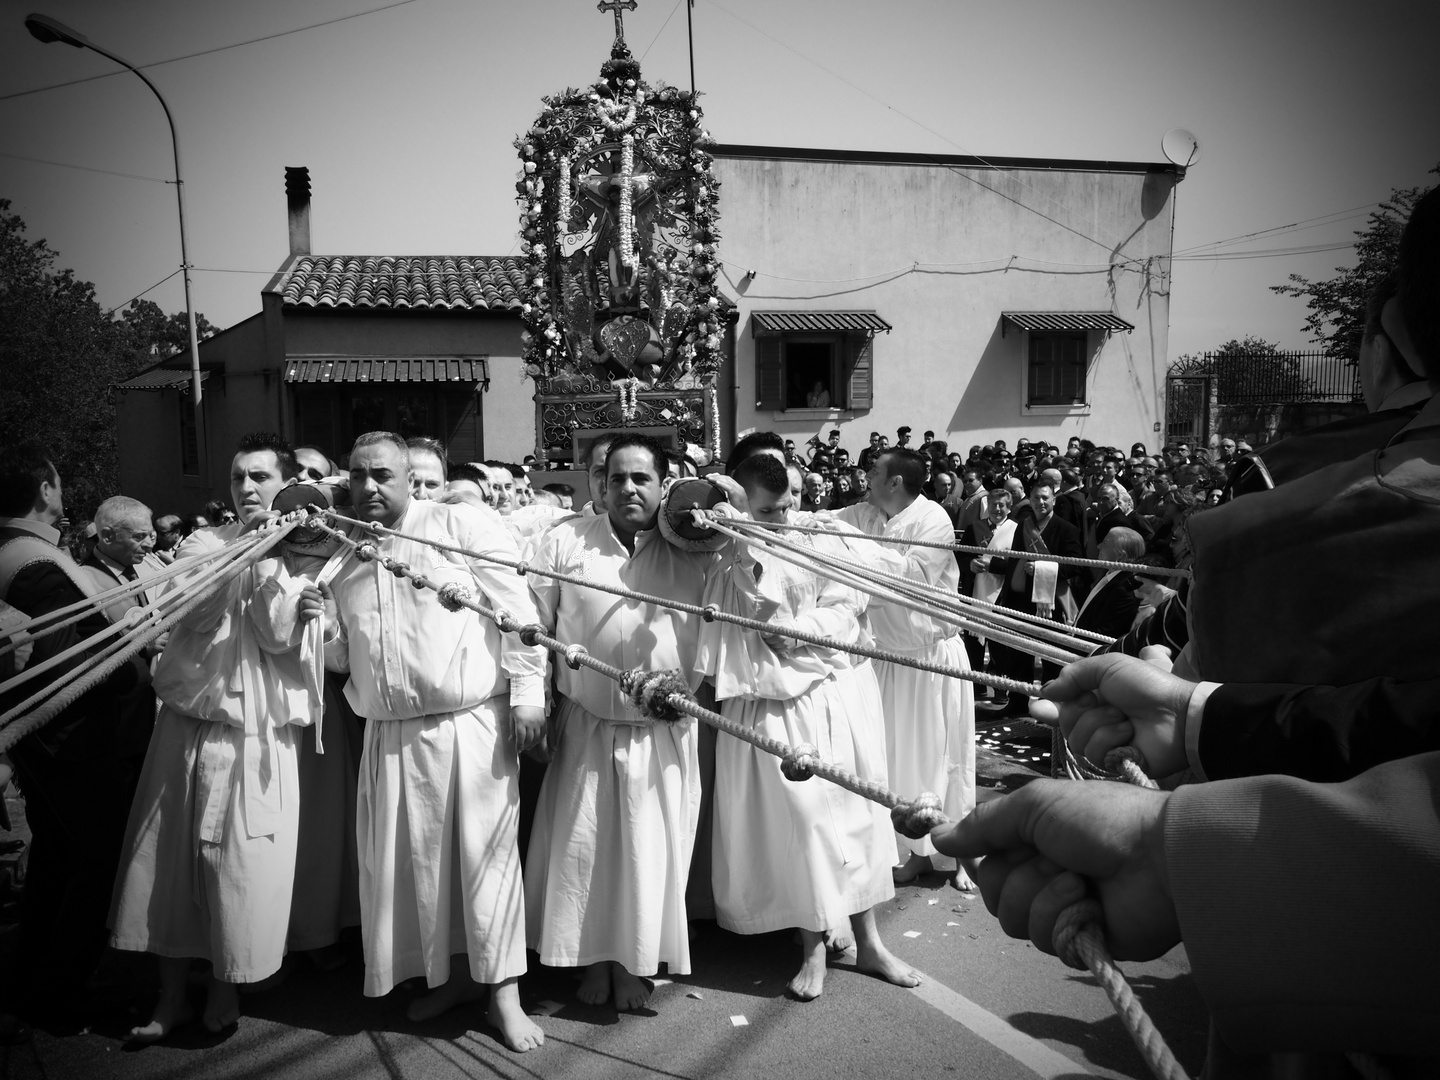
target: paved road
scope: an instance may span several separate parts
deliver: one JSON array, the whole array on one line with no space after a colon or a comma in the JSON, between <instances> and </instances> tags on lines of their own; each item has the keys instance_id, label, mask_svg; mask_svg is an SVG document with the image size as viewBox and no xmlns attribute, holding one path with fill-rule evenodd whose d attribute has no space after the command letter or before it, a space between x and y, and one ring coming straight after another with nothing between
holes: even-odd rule
<instances>
[{"instance_id":1,"label":"paved road","mask_svg":"<svg viewBox=\"0 0 1440 1080\"><path fill-rule=\"evenodd\" d=\"M361 961L356 947L341 970L322 974L301 957L289 958L286 981L265 993L245 995L238 1029L215 1039L193 1029L166 1045L127 1052L119 1039L138 1015L118 1008L91 1032L63 1036L39 1030L31 1043L0 1049L0 1077L21 1080L249 1080L448 1080L461 1077L552 1078L819 1078L853 1080L907 1076L1008 1078L1145 1077L1145 1067L1093 978L1002 934L978 898L959 894L936 874L904 887L878 913L882 934L895 952L928 976L916 991L897 988L855 972L852 953L833 962L822 998L806 1004L786 998L785 986L798 964L798 947L786 933L742 938L705 923L694 946L694 974L658 984L649 1009L625 1014L577 1003L571 972L535 970L521 984L527 1009L542 1015L547 1041L542 1049L521 1056L506 1051L475 1009L459 1010L426 1025L410 1024L403 1014L413 990L403 987L384 1000L364 999L360 989ZM1204 1052L1206 1020L1182 948L1154 963L1125 966L1133 986L1186 1070L1198 1075ZM148 963L111 954L105 972L130 987L154 985ZM992 781L1015 770L997 759L982 761L982 777Z\"/></svg>"}]
</instances>

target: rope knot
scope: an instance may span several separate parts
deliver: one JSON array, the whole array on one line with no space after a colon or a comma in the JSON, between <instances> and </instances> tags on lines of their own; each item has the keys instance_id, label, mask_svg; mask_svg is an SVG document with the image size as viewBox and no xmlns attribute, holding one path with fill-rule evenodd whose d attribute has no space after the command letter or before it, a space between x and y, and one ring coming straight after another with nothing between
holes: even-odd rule
<instances>
[{"instance_id":1,"label":"rope knot","mask_svg":"<svg viewBox=\"0 0 1440 1080\"><path fill-rule=\"evenodd\" d=\"M437 592L438 599L442 607L451 612L459 612L471 598L471 591L460 583L451 582L441 586Z\"/></svg>"},{"instance_id":2,"label":"rope knot","mask_svg":"<svg viewBox=\"0 0 1440 1080\"><path fill-rule=\"evenodd\" d=\"M903 803L891 809L892 824L896 830L911 839L922 839L936 826L944 823L948 820L942 810L942 800L936 793L926 792L917 796L909 803Z\"/></svg>"},{"instance_id":3,"label":"rope knot","mask_svg":"<svg viewBox=\"0 0 1440 1080\"><path fill-rule=\"evenodd\" d=\"M492 618L497 627L504 632L511 632L519 628L520 625L506 609L498 607L493 610Z\"/></svg>"},{"instance_id":4,"label":"rope knot","mask_svg":"<svg viewBox=\"0 0 1440 1080\"><path fill-rule=\"evenodd\" d=\"M529 569L527 561L522 560L516 564L514 568L517 574L523 577L527 574Z\"/></svg>"},{"instance_id":5,"label":"rope knot","mask_svg":"<svg viewBox=\"0 0 1440 1080\"><path fill-rule=\"evenodd\" d=\"M1103 908L1097 899L1089 897L1072 904L1063 910L1057 918L1052 935L1052 943L1058 956L1066 965L1079 970L1090 970L1084 956L1087 943L1093 945L1097 939L1103 943Z\"/></svg>"},{"instance_id":6,"label":"rope knot","mask_svg":"<svg viewBox=\"0 0 1440 1080\"><path fill-rule=\"evenodd\" d=\"M689 685L678 669L654 672L637 668L624 672L621 679L621 687L641 714L652 719L673 722L680 720L683 715L669 700L674 693L689 699Z\"/></svg>"},{"instance_id":7,"label":"rope knot","mask_svg":"<svg viewBox=\"0 0 1440 1080\"><path fill-rule=\"evenodd\" d=\"M519 636L524 644L528 646L536 646L540 644L539 637L545 633L545 627L537 623L523 625L519 631Z\"/></svg>"},{"instance_id":8,"label":"rope knot","mask_svg":"<svg viewBox=\"0 0 1440 1080\"><path fill-rule=\"evenodd\" d=\"M1126 745L1114 748L1107 753L1104 759L1104 764L1106 769L1117 774L1130 784L1155 790L1159 786L1146 773L1144 755L1134 746Z\"/></svg>"},{"instance_id":9,"label":"rope knot","mask_svg":"<svg viewBox=\"0 0 1440 1080\"><path fill-rule=\"evenodd\" d=\"M578 670L582 667L580 658L584 656L588 657L588 652L583 645L575 644L571 644L565 648L564 653L565 660L569 667L574 670Z\"/></svg>"},{"instance_id":10,"label":"rope knot","mask_svg":"<svg viewBox=\"0 0 1440 1080\"><path fill-rule=\"evenodd\" d=\"M783 757L780 764L781 770L786 779L793 782L801 782L814 776L813 768L820 761L818 748L809 743L802 743L793 747L790 752Z\"/></svg>"},{"instance_id":11,"label":"rope knot","mask_svg":"<svg viewBox=\"0 0 1440 1080\"><path fill-rule=\"evenodd\" d=\"M385 568L398 578L404 579L410 576L411 572L411 567L407 563L387 557L384 561Z\"/></svg>"},{"instance_id":12,"label":"rope knot","mask_svg":"<svg viewBox=\"0 0 1440 1080\"><path fill-rule=\"evenodd\" d=\"M708 604L703 609L701 613L703 620L708 623L714 622L719 612L718 605L714 604Z\"/></svg>"},{"instance_id":13,"label":"rope knot","mask_svg":"<svg viewBox=\"0 0 1440 1080\"><path fill-rule=\"evenodd\" d=\"M363 562L370 562L375 560L378 556L378 550L376 545L370 542L366 542L355 545L355 557Z\"/></svg>"},{"instance_id":14,"label":"rope knot","mask_svg":"<svg viewBox=\"0 0 1440 1080\"><path fill-rule=\"evenodd\" d=\"M422 590L431 587L432 583L425 575L418 573L411 573L411 580L412 586L418 590Z\"/></svg>"}]
</instances>

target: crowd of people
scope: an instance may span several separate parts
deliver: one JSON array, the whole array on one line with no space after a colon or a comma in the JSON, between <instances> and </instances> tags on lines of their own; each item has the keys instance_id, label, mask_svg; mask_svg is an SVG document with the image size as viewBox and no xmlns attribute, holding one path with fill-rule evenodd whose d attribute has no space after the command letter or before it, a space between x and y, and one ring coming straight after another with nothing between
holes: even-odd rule
<instances>
[{"instance_id":1,"label":"crowd of people","mask_svg":"<svg viewBox=\"0 0 1440 1080\"><path fill-rule=\"evenodd\" d=\"M875 434L852 467L835 431L804 458L772 431L746 434L709 479L723 493L714 536L689 540L667 516L666 493L695 466L644 434L606 435L589 449L586 500L521 465L447 462L440 444L379 431L360 435L339 466L325 451L260 433L241 440L231 466L232 513L156 550L187 523L121 495L101 503L82 560L62 552L63 482L43 446L0 451L0 676L17 715L26 667L57 677L99 656L107 625L145 625L96 598L116 587L153 606L170 590L188 597L173 626L9 750L33 834L8 1008L29 1018L86 1010L86 985L104 945L159 957L160 1000L132 1040L152 1043L195 1019L217 1032L239 1018L238 986L266 983L292 951L325 966L344 961L341 933L358 924L370 997L420 977L432 990L408 1008L415 1022L475 1001L512 1051L544 1043L517 989L532 952L543 965L582 968L581 1001L641 1007L660 967L688 974L690 923L710 916L735 934L798 930L802 963L788 990L802 1000L821 996L830 949L854 944L859 970L904 987L920 978L883 944L873 913L898 884L938 869L964 890L974 877L1005 930L1052 952L1060 912L1091 895L1115 955L1148 959L1183 941L1214 1022L1212 1075L1269 1051L1383 1053L1404 1076L1433 1074L1440 877L1440 705L1431 560L1440 508L1440 192L1415 206L1394 276L1373 296L1359 363L1370 413L1254 454L1222 438L1213 454L1178 443L1161 451L1002 441L959 457L929 434L917 450ZM1047 715L1097 767L1119 745L1140 750L1163 790L1039 780L976 810L972 682L940 673L983 665L1044 690L992 704ZM918 840L896 832L875 805L839 787L789 780L785 763L713 728L660 719L583 658L623 671L668 671L727 719L903 793L934 792L951 823ZM1056 669L1012 633L1003 645L889 592L816 572L822 556L846 557L879 580L908 583L1089 632L1097 654ZM301 504L337 508L326 528L292 521L278 546L213 570ZM462 610L467 597L537 631L515 634ZM803 525L786 533L791 559L745 530ZM62 610L73 617L42 637L14 630ZM196 964L208 973L203 1007L188 997ZM0 1035L18 1038L25 1024L10 1014ZM537 632L566 644L549 656Z\"/></svg>"}]
</instances>

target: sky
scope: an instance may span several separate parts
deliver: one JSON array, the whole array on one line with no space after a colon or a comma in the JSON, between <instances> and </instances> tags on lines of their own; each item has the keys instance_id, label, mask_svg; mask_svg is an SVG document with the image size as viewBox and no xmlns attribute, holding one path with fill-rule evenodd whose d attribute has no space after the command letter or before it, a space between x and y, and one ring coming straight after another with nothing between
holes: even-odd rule
<instances>
[{"instance_id":1,"label":"sky","mask_svg":"<svg viewBox=\"0 0 1440 1080\"><path fill-rule=\"evenodd\" d=\"M1353 233L1393 188L1430 185L1440 154L1440 96L1433 91L1440 8L1433 0L1190 0L694 0L694 67L709 130L719 142L842 149L1159 162L1163 133L1178 126L1196 134L1201 155L1177 190L1170 357L1254 334L1289 348L1308 348L1302 301L1269 292L1293 273L1324 278L1352 260ZM259 311L259 291L288 255L283 167L308 165L313 185L312 248L317 254L502 255L516 251L515 136L530 127L544 95L595 80L613 37L613 18L583 0L0 0L0 196L111 309L141 293L172 312L184 308L178 271L179 237L169 132L159 105L137 77L90 51L35 41L22 24L37 9L144 69L169 103L180 138L195 307L222 328ZM625 18L626 37L648 81L690 86L685 0L642 0ZM1045 259L1042 251L994 253Z\"/></svg>"}]
</instances>

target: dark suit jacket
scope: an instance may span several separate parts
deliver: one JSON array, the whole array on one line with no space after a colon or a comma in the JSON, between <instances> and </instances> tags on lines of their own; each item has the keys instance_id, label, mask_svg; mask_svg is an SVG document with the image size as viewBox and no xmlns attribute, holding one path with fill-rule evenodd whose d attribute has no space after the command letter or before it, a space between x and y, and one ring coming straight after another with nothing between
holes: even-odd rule
<instances>
[{"instance_id":1,"label":"dark suit jacket","mask_svg":"<svg viewBox=\"0 0 1440 1080\"><path fill-rule=\"evenodd\" d=\"M1050 520L1039 535L1050 554L1068 557L1084 557L1079 530L1053 513ZM1029 577L1024 577L1025 587L1017 590L1013 584L1016 568L1023 561L1011 559L1000 598L1001 605L1026 610L1033 610L1029 603ZM1067 563L1060 563L1059 575L1062 583L1069 583L1078 603L1080 583L1084 580L1085 568ZM1034 515L1017 515L1018 523L1011 549L1020 551L1027 550L1024 541L1026 518Z\"/></svg>"},{"instance_id":2,"label":"dark suit jacket","mask_svg":"<svg viewBox=\"0 0 1440 1080\"><path fill-rule=\"evenodd\" d=\"M1109 580L1104 586L1084 601L1084 609L1077 620L1076 627L1119 639L1129 633L1140 605L1140 600L1136 593L1136 580L1130 573L1122 572Z\"/></svg>"},{"instance_id":3,"label":"dark suit jacket","mask_svg":"<svg viewBox=\"0 0 1440 1080\"><path fill-rule=\"evenodd\" d=\"M1078 488L1069 492L1057 494L1055 499L1054 514L1058 517L1072 525L1078 530L1083 531L1085 511L1089 504L1083 491Z\"/></svg>"},{"instance_id":4,"label":"dark suit jacket","mask_svg":"<svg viewBox=\"0 0 1440 1080\"><path fill-rule=\"evenodd\" d=\"M139 669L130 662L70 705L36 733L21 741L20 746L36 745L50 755L69 760L95 760L113 756L116 714L115 698L138 685ZM82 601L85 595L54 562L36 562L17 572L4 599L16 608L33 618ZM33 668L105 629L108 621L97 611L83 620L34 641L34 650L27 667ZM39 676L0 698L0 709L10 709L102 649L102 645L82 651L45 676ZM21 530L0 527L0 544L23 534Z\"/></svg>"},{"instance_id":5,"label":"dark suit jacket","mask_svg":"<svg viewBox=\"0 0 1440 1080\"><path fill-rule=\"evenodd\" d=\"M123 757L142 757L146 752L154 726L156 711L156 697L151 684L147 683L115 696L115 703L117 715L114 737L116 755ZM124 583L128 580L105 563L93 550L83 565L99 569L119 583ZM155 598L142 593L127 602L127 607L140 606ZM148 572L139 574L141 579L148 576Z\"/></svg>"}]
</instances>

